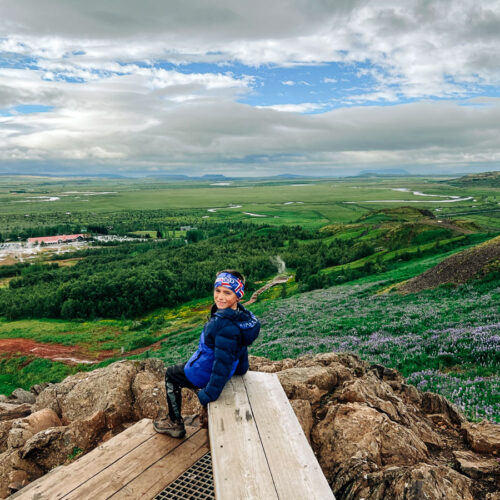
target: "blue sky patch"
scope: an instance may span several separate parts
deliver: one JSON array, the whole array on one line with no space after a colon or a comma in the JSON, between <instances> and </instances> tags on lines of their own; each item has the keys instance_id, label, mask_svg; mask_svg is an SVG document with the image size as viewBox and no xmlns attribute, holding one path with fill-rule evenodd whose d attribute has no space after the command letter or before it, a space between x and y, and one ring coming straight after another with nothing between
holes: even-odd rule
<instances>
[{"instance_id":1,"label":"blue sky patch","mask_svg":"<svg viewBox=\"0 0 500 500\"><path fill-rule=\"evenodd\" d=\"M27 114L48 112L53 110L55 106L49 106L37 104L25 104L23 105L19 105L8 108L0 109L0 116L8 116L23 115Z\"/></svg>"}]
</instances>

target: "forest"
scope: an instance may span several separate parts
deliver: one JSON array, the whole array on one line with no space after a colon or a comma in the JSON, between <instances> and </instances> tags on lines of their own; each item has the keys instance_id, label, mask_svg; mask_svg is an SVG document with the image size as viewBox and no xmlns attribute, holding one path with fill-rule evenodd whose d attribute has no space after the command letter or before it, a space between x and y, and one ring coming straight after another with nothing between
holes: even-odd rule
<instances>
[{"instance_id":1,"label":"forest","mask_svg":"<svg viewBox=\"0 0 500 500\"><path fill-rule=\"evenodd\" d=\"M11 320L22 318L60 318L64 319L133 318L161 307L172 307L190 300L209 296L214 275L221 267L241 269L248 278L247 291L252 292L255 282L268 278L278 271L272 257L279 255L294 273L299 292L340 284L368 275L384 271L396 263L404 260L447 251L482 239L482 234L453 237L451 229L443 230L436 239L435 229L416 224L397 224L390 237L367 230L364 237L346 238L326 230L306 230L299 226L281 226L279 227L240 223L206 224L187 232L186 238L157 239L148 241L103 244L72 253L72 257L85 257L71 267L59 267L57 261L63 259L63 255L55 256L55 262L28 266L21 264L0 268L3 277L12 277L7 288L0 289L0 314ZM430 245L426 240L425 230L433 232Z\"/></svg>"}]
</instances>

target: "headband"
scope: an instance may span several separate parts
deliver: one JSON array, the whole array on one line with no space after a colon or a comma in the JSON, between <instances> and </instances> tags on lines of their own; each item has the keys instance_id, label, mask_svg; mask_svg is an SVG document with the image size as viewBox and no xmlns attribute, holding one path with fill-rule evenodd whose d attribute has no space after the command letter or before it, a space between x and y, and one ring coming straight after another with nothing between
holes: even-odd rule
<instances>
[{"instance_id":1,"label":"headband","mask_svg":"<svg viewBox=\"0 0 500 500\"><path fill-rule=\"evenodd\" d=\"M240 300L244 296L244 284L240 279L233 275L229 273L223 272L218 275L214 284L214 289L220 286L227 288L233 291Z\"/></svg>"}]
</instances>

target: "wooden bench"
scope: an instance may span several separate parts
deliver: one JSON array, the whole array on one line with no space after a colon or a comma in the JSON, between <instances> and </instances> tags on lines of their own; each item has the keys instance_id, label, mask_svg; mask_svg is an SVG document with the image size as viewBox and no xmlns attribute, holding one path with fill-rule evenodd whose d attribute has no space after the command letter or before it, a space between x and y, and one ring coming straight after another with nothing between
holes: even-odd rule
<instances>
[{"instance_id":1,"label":"wooden bench","mask_svg":"<svg viewBox=\"0 0 500 500\"><path fill-rule=\"evenodd\" d=\"M18 500L93 499L152 499L168 485L209 451L207 430L187 426L187 436L181 440L154 432L151 420L143 419L115 437L104 443L71 464L59 467L27 486L9 498Z\"/></svg>"},{"instance_id":2,"label":"wooden bench","mask_svg":"<svg viewBox=\"0 0 500 500\"><path fill-rule=\"evenodd\" d=\"M292 500L325 500L335 498L276 375L257 372L249 372L243 376L234 376L226 385L218 400L209 404L209 431L216 500L237 500L244 499L265 500L269 499Z\"/></svg>"}]
</instances>

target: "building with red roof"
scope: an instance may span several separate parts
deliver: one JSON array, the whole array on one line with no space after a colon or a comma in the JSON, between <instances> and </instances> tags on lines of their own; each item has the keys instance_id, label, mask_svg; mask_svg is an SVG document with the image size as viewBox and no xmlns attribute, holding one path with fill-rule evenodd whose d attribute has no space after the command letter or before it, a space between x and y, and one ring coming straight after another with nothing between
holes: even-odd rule
<instances>
[{"instance_id":1,"label":"building with red roof","mask_svg":"<svg viewBox=\"0 0 500 500\"><path fill-rule=\"evenodd\" d=\"M40 237L36 237L28 238L27 243L33 245L37 245L42 243L47 245L52 244L58 244L84 240L90 238L90 235L80 233L82 234L62 235L50 236Z\"/></svg>"}]
</instances>

